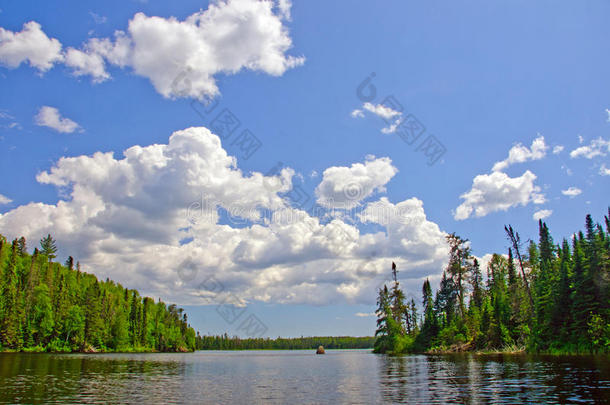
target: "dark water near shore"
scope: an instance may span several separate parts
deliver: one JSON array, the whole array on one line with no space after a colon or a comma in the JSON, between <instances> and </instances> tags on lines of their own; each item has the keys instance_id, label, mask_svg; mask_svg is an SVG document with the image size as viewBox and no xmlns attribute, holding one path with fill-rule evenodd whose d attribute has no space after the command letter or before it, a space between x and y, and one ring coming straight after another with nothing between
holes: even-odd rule
<instances>
[{"instance_id":1,"label":"dark water near shore","mask_svg":"<svg viewBox=\"0 0 610 405\"><path fill-rule=\"evenodd\" d=\"M41 354L0 354L0 403L292 403L465 403L516 403L523 402L546 403L604 403L610 401L610 358L606 356L572 356L476 355L470 354L427 356L421 355L394 357L373 354L365 350L328 351L326 355L315 355L313 351L256 351L226 352L210 351L182 354L71 354L67 355Z\"/></svg>"}]
</instances>

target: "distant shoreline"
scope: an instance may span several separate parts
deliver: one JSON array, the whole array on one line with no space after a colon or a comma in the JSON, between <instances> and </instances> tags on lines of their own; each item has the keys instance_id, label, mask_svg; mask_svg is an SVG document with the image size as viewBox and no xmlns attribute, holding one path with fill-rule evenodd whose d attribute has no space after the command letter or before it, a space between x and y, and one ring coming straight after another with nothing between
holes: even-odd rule
<instances>
[{"instance_id":1,"label":"distant shoreline","mask_svg":"<svg viewBox=\"0 0 610 405\"><path fill-rule=\"evenodd\" d=\"M94 352L86 351L29 351L7 350L1 350L0 355L3 354L84 354L88 355L111 354L186 354L200 352L232 352L255 351L301 351L308 352L316 349L317 348L309 349L268 349L262 348L260 349L199 349L191 351L109 351L98 351ZM373 347L368 348L336 348L326 349L326 351L366 350L370 350L372 353Z\"/></svg>"}]
</instances>

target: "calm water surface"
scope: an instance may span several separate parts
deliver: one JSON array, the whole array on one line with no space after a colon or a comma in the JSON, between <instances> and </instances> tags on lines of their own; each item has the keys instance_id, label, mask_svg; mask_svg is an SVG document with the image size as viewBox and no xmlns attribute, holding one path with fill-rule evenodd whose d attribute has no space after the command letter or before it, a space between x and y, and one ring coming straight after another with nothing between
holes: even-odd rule
<instances>
[{"instance_id":1,"label":"calm water surface","mask_svg":"<svg viewBox=\"0 0 610 405\"><path fill-rule=\"evenodd\" d=\"M428 356L418 355L399 357L376 355L364 350L328 351L326 355L315 355L313 351L247 351L237 352L205 351L187 354L72 354L66 355L44 354L0 354L0 403L267 403L352 403L356 404L387 403L517 403L522 402L545 403L610 403L610 358L601 356L584 356L564 357L513 355L474 355Z\"/></svg>"}]
</instances>

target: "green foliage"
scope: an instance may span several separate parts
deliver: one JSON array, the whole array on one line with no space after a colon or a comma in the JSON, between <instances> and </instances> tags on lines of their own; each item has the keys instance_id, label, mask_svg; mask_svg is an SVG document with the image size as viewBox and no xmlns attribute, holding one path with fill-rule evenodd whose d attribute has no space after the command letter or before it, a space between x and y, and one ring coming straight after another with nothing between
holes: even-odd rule
<instances>
[{"instance_id":1,"label":"green foliage","mask_svg":"<svg viewBox=\"0 0 610 405\"><path fill-rule=\"evenodd\" d=\"M84 342L85 321L85 317L81 308L77 305L72 305L69 309L65 320L64 327L65 341L67 344L71 343L77 346L82 346Z\"/></svg>"},{"instance_id":2,"label":"green foliage","mask_svg":"<svg viewBox=\"0 0 610 405\"><path fill-rule=\"evenodd\" d=\"M49 233L46 238L45 236L40 242L41 249L41 253L46 256L49 260L50 261L56 257L55 253L57 252L56 242L55 241L51 236Z\"/></svg>"},{"instance_id":3,"label":"green foliage","mask_svg":"<svg viewBox=\"0 0 610 405\"><path fill-rule=\"evenodd\" d=\"M34 289L33 312L33 322L31 331L35 336L35 342L38 344L45 343L47 339L53 331L55 323L49 294L49 290L47 285L41 284Z\"/></svg>"},{"instance_id":4,"label":"green foliage","mask_svg":"<svg viewBox=\"0 0 610 405\"><path fill-rule=\"evenodd\" d=\"M326 349L368 349L372 347L375 341L375 337L315 337L283 338L279 337L275 339L265 338L248 338L244 339L237 337L229 337L228 335L210 336L196 336L193 334L190 338L194 339L197 350L316 350L321 344Z\"/></svg>"},{"instance_id":5,"label":"green foliage","mask_svg":"<svg viewBox=\"0 0 610 405\"><path fill-rule=\"evenodd\" d=\"M412 350L415 343L415 338L419 331L417 320L417 313L413 299L409 304L405 304L405 297L403 292L400 288L397 279L397 272L395 264L392 262L393 280L393 287L389 291L386 285L379 290L377 314L378 318L377 324L376 339L374 345L374 353L403 353ZM429 301L432 298L427 297Z\"/></svg>"},{"instance_id":6,"label":"green foliage","mask_svg":"<svg viewBox=\"0 0 610 405\"><path fill-rule=\"evenodd\" d=\"M150 297L143 298L134 290L128 290L109 280L100 283L94 275L81 272L79 262L74 271L74 259L70 256L65 266L52 262L58 249L50 234L41 240L41 250L35 249L32 255L27 254L25 238L16 239L9 246L4 236L0 235L0 330L0 349L8 350L66 352L84 350L107 351L178 351L194 350L196 345L196 333L187 323L183 310L173 305L167 306L161 302L156 303Z\"/></svg>"},{"instance_id":7,"label":"green foliage","mask_svg":"<svg viewBox=\"0 0 610 405\"><path fill-rule=\"evenodd\" d=\"M592 314L589 321L588 326L588 332L592 347L593 351L598 351L605 352L610 351L610 324L603 319L600 315L596 314Z\"/></svg>"},{"instance_id":8,"label":"green foliage","mask_svg":"<svg viewBox=\"0 0 610 405\"><path fill-rule=\"evenodd\" d=\"M419 352L445 350L517 351L525 348L533 352L558 353L610 353L610 213L609 209L604 228L587 215L584 230L573 237L572 246L564 239L560 246L554 243L546 223L539 221L539 243L530 241L526 255L521 253L523 249L519 235L510 225L505 228L511 246L506 257L495 253L487 267L487 279L484 285L478 261L471 256L466 241L452 233L447 239L450 250L449 263L442 276L439 288L433 302L430 284L426 279L422 288L423 317L407 328L402 317L395 315L402 308L395 300L403 296L396 281L391 291L386 288L379 292L377 315L379 320L374 351L385 353ZM470 289L467 312L465 297Z\"/></svg>"}]
</instances>

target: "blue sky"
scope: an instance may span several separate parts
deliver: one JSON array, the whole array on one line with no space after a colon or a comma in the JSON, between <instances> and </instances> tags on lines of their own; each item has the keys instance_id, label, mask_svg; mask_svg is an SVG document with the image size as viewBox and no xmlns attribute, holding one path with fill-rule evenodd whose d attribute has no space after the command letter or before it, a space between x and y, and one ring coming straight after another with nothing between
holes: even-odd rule
<instances>
[{"instance_id":1,"label":"blue sky","mask_svg":"<svg viewBox=\"0 0 610 405\"><path fill-rule=\"evenodd\" d=\"M445 231L470 238L475 256L507 251L503 225L511 223L525 239L537 237L536 211L543 216L557 240L580 229L588 212L599 222L608 208L610 192L610 103L608 2L484 2L384 2L383 7L372 7L370 2L281 1L275 4L244 0L216 4L210 13L206 1L99 2L0 2L0 166L4 174L0 182L0 232L10 237L26 235L31 247L49 231L58 238L62 258L72 253L88 270L149 294L185 304L194 326L204 333L248 334L238 326L251 313L265 325L263 335L372 334L374 291L394 259L400 266L402 283L418 300L422 277L438 278L444 266L442 240ZM314 202L322 209L308 231L301 223L282 224L238 213L308 209ZM413 116L426 128L422 136L410 146L394 132L382 130ZM241 125L218 145L212 121L226 108ZM209 223L185 214L204 195L218 205L218 217ZM216 309L229 296L248 310L229 324ZM433 166L418 146L432 134L446 151ZM235 142L245 128L259 140L261 146L248 157ZM375 220L376 207L391 213L399 211L407 220L395 226ZM357 87L374 71L375 99L358 98ZM224 285L222 297L201 293L200 283L210 277ZM384 123L382 104L388 95L401 104L385 112L393 117ZM277 182L282 190L260 188L262 176ZM197 12L207 21L198 26L187 21ZM179 135L170 139L172 133L191 127L208 127ZM179 275L178 268L196 269L192 278ZM374 211L368 222L356 216L368 208ZM294 199L295 192L309 199L304 207ZM336 224L348 230L343 236L332 233ZM182 72L192 83L188 86L176 79ZM203 102L215 109L202 115ZM105 47L91 39L108 39ZM132 147L129 160L122 153Z\"/></svg>"}]
</instances>

